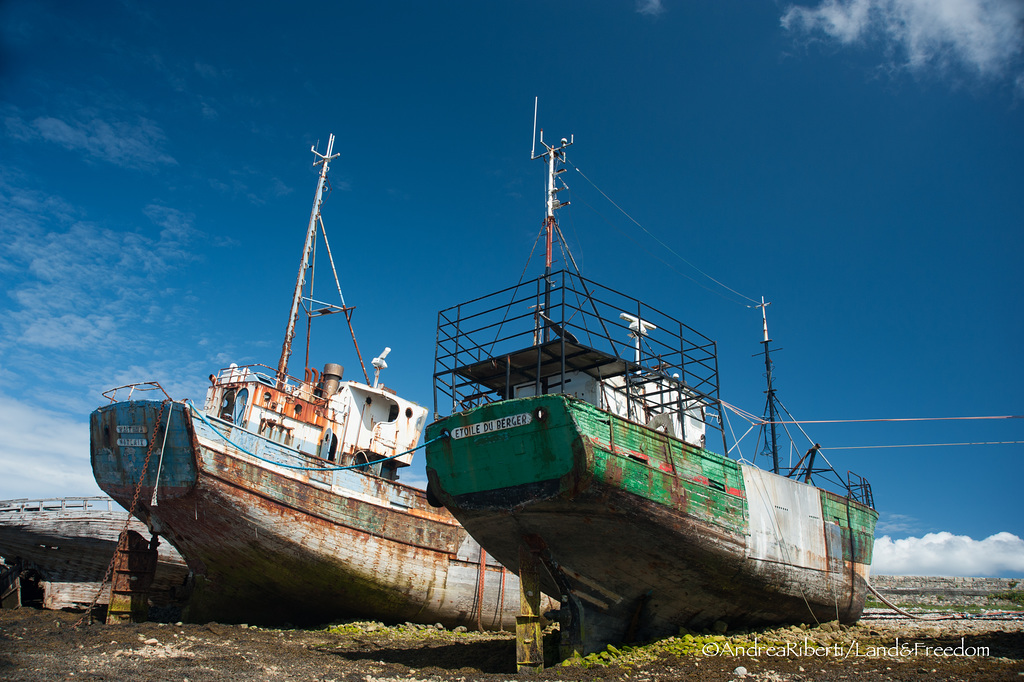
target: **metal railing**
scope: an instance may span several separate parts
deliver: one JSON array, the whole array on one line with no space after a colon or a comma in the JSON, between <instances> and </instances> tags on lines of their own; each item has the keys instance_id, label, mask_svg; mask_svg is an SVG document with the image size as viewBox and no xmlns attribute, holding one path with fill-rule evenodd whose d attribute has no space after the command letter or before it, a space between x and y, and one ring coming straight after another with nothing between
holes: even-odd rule
<instances>
[{"instance_id":1,"label":"metal railing","mask_svg":"<svg viewBox=\"0 0 1024 682\"><path fill-rule=\"evenodd\" d=\"M114 502L111 498L104 496L92 496L90 497L74 497L33 499L25 498L10 500L0 500L0 513L48 513L104 511L106 512L123 511L120 505Z\"/></svg>"},{"instance_id":2,"label":"metal railing","mask_svg":"<svg viewBox=\"0 0 1024 682\"><path fill-rule=\"evenodd\" d=\"M434 374L434 411L439 417L482 404L512 397L525 388L536 394L562 392L568 375L582 373L606 383L610 379L627 398L624 403L629 418L646 424L646 416L700 403L706 424L721 432L721 421L716 342L672 317L633 298L564 269L440 311L438 317Z\"/></svg>"}]
</instances>

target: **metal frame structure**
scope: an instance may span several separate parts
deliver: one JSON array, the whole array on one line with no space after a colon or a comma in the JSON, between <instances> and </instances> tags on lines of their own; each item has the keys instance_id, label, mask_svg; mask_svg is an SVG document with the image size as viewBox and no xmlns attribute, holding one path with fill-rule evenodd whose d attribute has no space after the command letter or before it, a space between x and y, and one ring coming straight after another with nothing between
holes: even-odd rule
<instances>
[{"instance_id":1,"label":"metal frame structure","mask_svg":"<svg viewBox=\"0 0 1024 682\"><path fill-rule=\"evenodd\" d=\"M633 298L563 269L440 311L438 315L434 379L434 412L437 417L462 411L478 405L514 397L514 388L533 383L533 395L565 392L567 375L581 373L600 381L616 379L627 396L627 418L645 425L652 415L674 410L685 411L683 403L700 404L704 424L723 434L715 342L676 319Z\"/></svg>"}]
</instances>

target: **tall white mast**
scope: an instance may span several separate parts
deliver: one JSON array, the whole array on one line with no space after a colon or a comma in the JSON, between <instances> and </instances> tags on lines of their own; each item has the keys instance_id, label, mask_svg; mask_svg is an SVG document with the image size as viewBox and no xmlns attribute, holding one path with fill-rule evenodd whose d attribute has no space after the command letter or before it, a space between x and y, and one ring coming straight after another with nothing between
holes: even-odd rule
<instances>
[{"instance_id":1,"label":"tall white mast","mask_svg":"<svg viewBox=\"0 0 1024 682\"><path fill-rule=\"evenodd\" d=\"M531 160L545 158L548 165L546 188L546 213L544 226L546 234L545 267L545 299L544 306L545 310L550 309L550 277L551 271L553 238L556 227L555 211L564 206L568 206L570 202L560 202L557 198L557 193L567 188L563 185L558 187L557 176L566 170L565 166L559 167L559 163L564 162L565 154L565 149L573 144L573 135L568 139L562 138L559 146L555 147L545 143L543 137L543 128L540 132L540 142L545 151L540 154L535 154L535 146L531 153ZM544 331L545 341L548 333L546 325ZM536 129L536 99L534 125Z\"/></svg>"},{"instance_id":2,"label":"tall white mast","mask_svg":"<svg viewBox=\"0 0 1024 682\"><path fill-rule=\"evenodd\" d=\"M310 258L318 224L323 191L325 185L330 162L341 154L332 155L334 139L334 135L330 133L327 149L327 153L323 155L316 151L315 147L311 147L311 151L318 159L313 165L322 165L309 222L301 261L294 292L287 328L277 371L277 380L283 384L287 375L287 368L292 349L296 323L303 290L305 286L306 273L310 266Z\"/></svg>"}]
</instances>

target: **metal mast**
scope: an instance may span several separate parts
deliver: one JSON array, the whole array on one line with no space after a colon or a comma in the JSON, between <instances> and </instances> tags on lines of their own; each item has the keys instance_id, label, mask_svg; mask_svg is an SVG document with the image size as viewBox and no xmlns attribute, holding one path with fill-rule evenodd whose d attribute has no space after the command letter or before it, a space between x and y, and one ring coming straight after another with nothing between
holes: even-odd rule
<instances>
[{"instance_id":1,"label":"metal mast","mask_svg":"<svg viewBox=\"0 0 1024 682\"><path fill-rule=\"evenodd\" d=\"M550 279L552 260L552 250L554 234L557 229L555 211L561 207L568 206L570 202L560 202L557 198L557 193L565 189L565 185L558 186L557 176L567 170L564 166L559 167L560 162L564 162L564 150L573 144L573 135L569 139L561 138L560 145L556 147L546 144L543 139L543 128L540 132L540 142L545 150L539 155L535 153L536 134L534 138L534 146L531 152L531 160L545 157L548 167L546 193L546 215L544 224L546 248L545 263L545 299L544 303L545 315L550 307L550 292L551 284ZM549 330L545 325L543 340L548 341ZM535 98L535 113L534 128L536 132L536 111L537 103Z\"/></svg>"},{"instance_id":2,"label":"metal mast","mask_svg":"<svg viewBox=\"0 0 1024 682\"><path fill-rule=\"evenodd\" d=\"M287 327L277 371L277 378L279 383L283 383L287 376L288 361L291 355L296 323L303 290L305 286L307 270L311 267L310 258L320 216L320 209L322 201L322 196L329 168L329 162L341 154L336 154L332 156L334 135L330 133L327 149L327 153L323 155L316 151L315 147L311 147L312 152L318 159L313 165L320 165L321 169L308 227L301 261L298 273Z\"/></svg>"},{"instance_id":3,"label":"metal mast","mask_svg":"<svg viewBox=\"0 0 1024 682\"><path fill-rule=\"evenodd\" d=\"M773 473L779 474L780 469L778 454L776 427L777 417L775 395L772 370L773 366L770 357L770 344L771 340L768 335L766 316L766 308L770 303L765 303L763 296L759 307L762 311L763 329L763 341L767 386L767 396L765 418L770 429L770 449L773 465ZM768 453L769 443L766 437L765 448L765 453Z\"/></svg>"}]
</instances>

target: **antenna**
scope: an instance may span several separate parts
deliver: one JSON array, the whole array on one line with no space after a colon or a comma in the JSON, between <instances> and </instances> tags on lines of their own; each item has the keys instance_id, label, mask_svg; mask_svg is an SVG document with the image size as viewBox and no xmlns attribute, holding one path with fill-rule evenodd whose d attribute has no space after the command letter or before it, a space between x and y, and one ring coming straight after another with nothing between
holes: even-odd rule
<instances>
[{"instance_id":1,"label":"antenna","mask_svg":"<svg viewBox=\"0 0 1024 682\"><path fill-rule=\"evenodd\" d=\"M550 292L551 284L550 279L552 259L552 245L554 233L558 230L554 214L557 209L569 205L569 201L562 203L557 200L557 193L567 188L563 182L561 187L557 186L557 176L566 170L565 166L557 168L559 162L564 162L565 154L565 149L573 144L573 136L568 140L563 137L559 146L555 147L545 143L543 137L543 128L540 132L540 142L545 151L537 155L534 145L531 155L531 160L546 158L548 165L546 200L546 213L544 227L546 234L545 267L545 289L544 310L550 309ZM544 326L544 341L548 340L548 327ZM535 97L535 127L536 125L536 109L537 101Z\"/></svg>"},{"instance_id":2,"label":"antenna","mask_svg":"<svg viewBox=\"0 0 1024 682\"><path fill-rule=\"evenodd\" d=\"M619 317L629 323L630 337L635 339L635 362L639 364L641 359L641 337L648 335L649 331L657 329L654 324L635 316L622 312Z\"/></svg>"},{"instance_id":3,"label":"antenna","mask_svg":"<svg viewBox=\"0 0 1024 682\"><path fill-rule=\"evenodd\" d=\"M385 359L392 349L389 347L385 347L384 351L377 357L373 359L371 363L375 370L374 382L373 387L376 388L378 387L380 372L388 367Z\"/></svg>"},{"instance_id":4,"label":"antenna","mask_svg":"<svg viewBox=\"0 0 1024 682\"><path fill-rule=\"evenodd\" d=\"M307 230L305 243L297 277L290 313L281 355L277 370L277 378L279 383L283 384L287 375L288 361L292 351L292 344L295 332L295 327L305 282L306 272L310 265L310 257L320 215L320 208L330 162L341 154L332 154L335 137L332 132L329 137L326 154L320 154L315 147L311 147L311 152L318 158L313 164L321 166L318 182Z\"/></svg>"},{"instance_id":5,"label":"antenna","mask_svg":"<svg viewBox=\"0 0 1024 682\"><path fill-rule=\"evenodd\" d=\"M531 159L536 158L535 154L536 136L537 113L538 109L538 98L539 97L535 96L535 106L533 126L532 144L531 153Z\"/></svg>"},{"instance_id":6,"label":"antenna","mask_svg":"<svg viewBox=\"0 0 1024 682\"><path fill-rule=\"evenodd\" d=\"M766 316L766 307L772 303L766 302L762 296L761 304L756 306L762 310L763 330L763 340L767 386L766 394L767 394L765 417L770 429L770 444L765 438L765 455L770 451L772 456L773 472L778 474L780 469L778 455L776 427L777 415L775 407L775 390L773 384L773 367L770 357L770 346L771 340L768 335Z\"/></svg>"}]
</instances>

